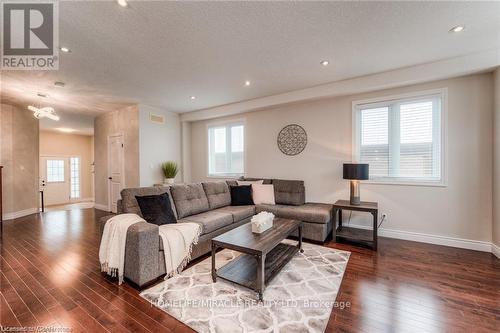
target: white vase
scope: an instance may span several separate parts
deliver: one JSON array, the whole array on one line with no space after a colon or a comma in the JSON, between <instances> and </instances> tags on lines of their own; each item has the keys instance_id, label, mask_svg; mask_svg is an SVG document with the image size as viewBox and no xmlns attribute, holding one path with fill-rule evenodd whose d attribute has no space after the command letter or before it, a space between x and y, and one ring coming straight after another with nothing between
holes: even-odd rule
<instances>
[{"instance_id":1,"label":"white vase","mask_svg":"<svg viewBox=\"0 0 500 333\"><path fill-rule=\"evenodd\" d=\"M174 184L175 182L175 178L167 178L164 180L164 184Z\"/></svg>"}]
</instances>

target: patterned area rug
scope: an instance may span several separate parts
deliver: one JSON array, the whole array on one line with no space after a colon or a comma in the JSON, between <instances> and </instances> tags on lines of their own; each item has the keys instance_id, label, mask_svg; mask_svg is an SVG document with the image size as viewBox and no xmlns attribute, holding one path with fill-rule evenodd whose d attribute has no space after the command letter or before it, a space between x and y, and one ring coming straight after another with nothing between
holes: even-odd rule
<instances>
[{"instance_id":1,"label":"patterned area rug","mask_svg":"<svg viewBox=\"0 0 500 333\"><path fill-rule=\"evenodd\" d=\"M324 332L333 307L338 305L335 301L349 257L351 253L315 245L303 243L304 253L297 253L264 290L264 303L259 302L256 293L248 289L219 279L213 284L211 277L211 257L175 276L153 287L142 292L141 296L198 332L226 333L239 332ZM240 255L237 251L224 250L216 254L216 266L220 267Z\"/></svg>"}]
</instances>

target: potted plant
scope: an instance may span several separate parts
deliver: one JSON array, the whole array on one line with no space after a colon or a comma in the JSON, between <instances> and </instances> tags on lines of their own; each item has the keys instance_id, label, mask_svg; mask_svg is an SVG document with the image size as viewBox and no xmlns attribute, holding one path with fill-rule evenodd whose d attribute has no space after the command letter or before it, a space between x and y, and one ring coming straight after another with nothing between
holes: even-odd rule
<instances>
[{"instance_id":1,"label":"potted plant","mask_svg":"<svg viewBox=\"0 0 500 333\"><path fill-rule=\"evenodd\" d=\"M173 184L175 180L175 178L178 172L178 167L177 163L172 161L169 161L162 164L162 169L165 179L165 183L168 184Z\"/></svg>"}]
</instances>

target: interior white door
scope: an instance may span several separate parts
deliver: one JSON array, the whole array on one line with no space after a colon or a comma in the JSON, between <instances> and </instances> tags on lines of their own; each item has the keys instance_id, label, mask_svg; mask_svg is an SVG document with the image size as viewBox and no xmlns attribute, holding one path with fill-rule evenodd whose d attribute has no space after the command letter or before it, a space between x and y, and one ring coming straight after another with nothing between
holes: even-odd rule
<instances>
[{"instance_id":1,"label":"interior white door","mask_svg":"<svg viewBox=\"0 0 500 333\"><path fill-rule=\"evenodd\" d=\"M46 206L70 203L70 171L69 158L65 157L51 156L42 156L40 159L40 175L41 189L44 193L44 203Z\"/></svg>"},{"instance_id":2,"label":"interior white door","mask_svg":"<svg viewBox=\"0 0 500 333\"><path fill-rule=\"evenodd\" d=\"M112 212L117 213L117 202L120 198L120 193L124 186L124 154L123 135L114 135L108 137L108 170L109 174L108 179L108 209Z\"/></svg>"}]
</instances>

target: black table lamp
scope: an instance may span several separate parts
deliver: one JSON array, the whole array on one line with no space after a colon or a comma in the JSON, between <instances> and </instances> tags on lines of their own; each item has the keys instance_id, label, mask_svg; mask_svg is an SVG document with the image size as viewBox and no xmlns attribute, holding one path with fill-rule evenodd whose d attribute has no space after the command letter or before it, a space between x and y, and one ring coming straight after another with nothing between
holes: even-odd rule
<instances>
[{"instance_id":1,"label":"black table lamp","mask_svg":"<svg viewBox=\"0 0 500 333\"><path fill-rule=\"evenodd\" d=\"M350 205L360 205L360 187L359 180L369 180L369 164L345 163L343 166L343 179L351 180L350 185Z\"/></svg>"}]
</instances>

